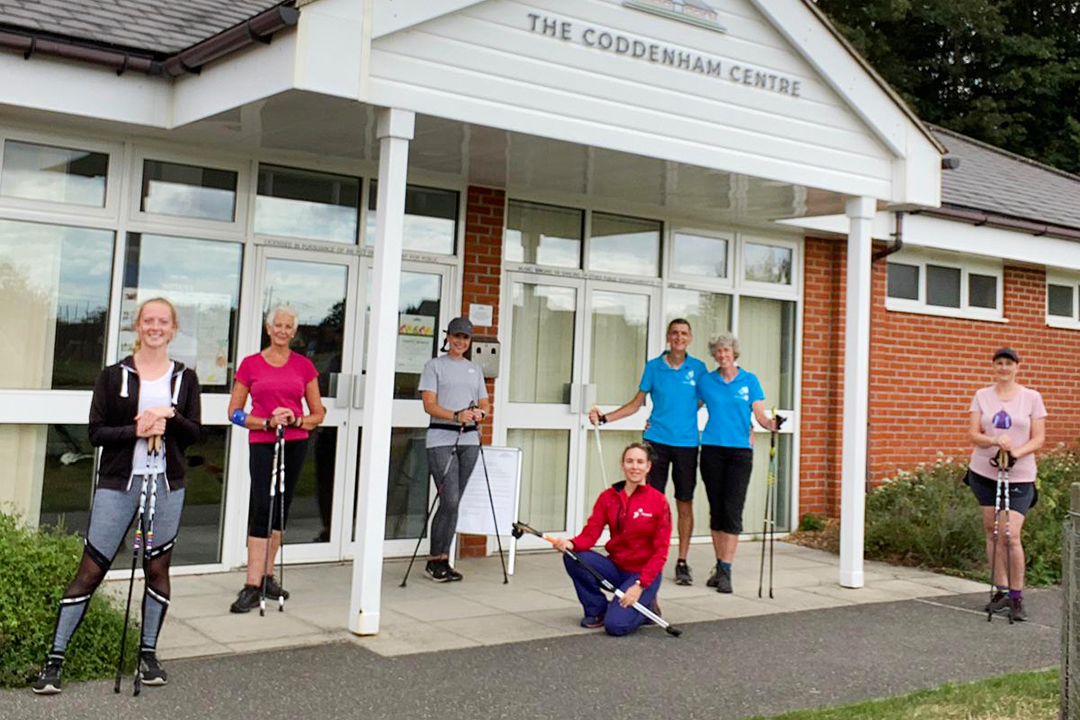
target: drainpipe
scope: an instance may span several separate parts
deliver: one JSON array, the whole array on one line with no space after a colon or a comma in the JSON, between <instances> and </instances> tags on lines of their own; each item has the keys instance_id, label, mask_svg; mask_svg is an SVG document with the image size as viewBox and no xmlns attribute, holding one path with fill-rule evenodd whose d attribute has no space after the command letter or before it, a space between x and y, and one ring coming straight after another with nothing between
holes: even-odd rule
<instances>
[{"instance_id":1,"label":"drainpipe","mask_svg":"<svg viewBox=\"0 0 1080 720\"><path fill-rule=\"evenodd\" d=\"M872 262L876 262L893 254L899 251L903 248L903 223L904 211L897 211L894 213L895 219L895 227L894 231L891 235L895 242L890 246L882 250L875 252L872 256Z\"/></svg>"}]
</instances>

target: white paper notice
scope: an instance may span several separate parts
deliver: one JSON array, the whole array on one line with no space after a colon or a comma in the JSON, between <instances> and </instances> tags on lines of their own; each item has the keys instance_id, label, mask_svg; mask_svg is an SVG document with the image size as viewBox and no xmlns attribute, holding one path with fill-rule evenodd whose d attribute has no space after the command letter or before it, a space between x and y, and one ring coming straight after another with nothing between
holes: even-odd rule
<instances>
[{"instance_id":1,"label":"white paper notice","mask_svg":"<svg viewBox=\"0 0 1080 720\"><path fill-rule=\"evenodd\" d=\"M513 522L517 520L521 459L521 449L485 446L483 450L491 488L491 499L489 500L483 462L479 457L460 501L457 528L457 533L510 536ZM492 500L497 521L498 534L492 516Z\"/></svg>"},{"instance_id":2,"label":"white paper notice","mask_svg":"<svg viewBox=\"0 0 1080 720\"><path fill-rule=\"evenodd\" d=\"M489 327L493 324L493 306L484 304L478 304L472 303L469 308L469 320L474 326Z\"/></svg>"}]
</instances>

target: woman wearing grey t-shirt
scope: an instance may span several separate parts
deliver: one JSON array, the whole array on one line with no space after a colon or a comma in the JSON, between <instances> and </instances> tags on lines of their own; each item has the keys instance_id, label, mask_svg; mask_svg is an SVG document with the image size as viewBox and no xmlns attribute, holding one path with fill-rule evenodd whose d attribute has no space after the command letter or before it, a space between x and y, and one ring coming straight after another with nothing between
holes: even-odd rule
<instances>
[{"instance_id":1,"label":"woman wearing grey t-shirt","mask_svg":"<svg viewBox=\"0 0 1080 720\"><path fill-rule=\"evenodd\" d=\"M459 581L463 576L449 565L449 548L456 528L460 498L477 460L480 442L479 424L489 415L490 404L481 367L467 357L473 333L472 323L466 318L460 317L451 321L447 327L446 354L428 361L422 371L419 387L425 411L431 418L426 439L428 465L439 494L439 507L432 521L430 540L430 557L425 568L426 574L436 582Z\"/></svg>"}]
</instances>

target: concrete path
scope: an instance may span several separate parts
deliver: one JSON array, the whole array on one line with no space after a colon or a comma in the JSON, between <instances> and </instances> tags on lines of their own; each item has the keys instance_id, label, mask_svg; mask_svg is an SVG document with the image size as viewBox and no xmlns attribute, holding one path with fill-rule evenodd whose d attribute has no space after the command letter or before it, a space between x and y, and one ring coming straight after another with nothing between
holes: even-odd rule
<instances>
[{"instance_id":1,"label":"concrete path","mask_svg":"<svg viewBox=\"0 0 1080 720\"><path fill-rule=\"evenodd\" d=\"M686 623L682 638L671 638L653 626L627 638L609 638L601 632L385 657L348 640L311 647L171 661L169 687L145 689L141 697L113 694L111 682L74 684L60 696L40 698L26 690L0 693L0 718L25 720L117 717L159 719L320 718L479 720L509 718L732 719L887 696L952 681L968 681L1012 671L1047 667L1057 662L1059 595L1056 591L1034 591L1027 597L1034 622L1012 625L999 618L990 625L978 609L986 595L952 595Z\"/></svg>"},{"instance_id":2,"label":"concrete path","mask_svg":"<svg viewBox=\"0 0 1080 720\"><path fill-rule=\"evenodd\" d=\"M285 613L234 615L227 610L244 581L243 572L173 578L173 600L158 648L165 660L319 644L339 640L354 641L383 656L468 648L585 633L577 625L582 612L557 552L519 554L517 572L504 586L498 557L460 561L458 568L467 576L463 583L434 584L423 575L423 562L417 562L407 588L399 588L406 562L387 562L383 576L382 629L377 637L357 638L346 631L351 564L286 567L285 584L292 594ZM697 577L692 587L678 587L671 581L673 562L669 563L660 595L664 616L674 624L757 616L982 591L982 585L923 571L867 562L865 589L847 590L837 585L837 557L830 554L781 542L776 543L775 601L757 599L760 543L741 543L734 568L735 595L723 596L704 586L712 561L709 545L694 545L689 559Z\"/></svg>"}]
</instances>

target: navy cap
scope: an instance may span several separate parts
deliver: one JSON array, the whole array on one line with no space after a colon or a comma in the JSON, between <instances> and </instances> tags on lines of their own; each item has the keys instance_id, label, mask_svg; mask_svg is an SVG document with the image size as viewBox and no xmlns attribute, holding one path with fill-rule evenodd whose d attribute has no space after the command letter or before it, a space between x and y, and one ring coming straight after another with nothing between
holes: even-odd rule
<instances>
[{"instance_id":1,"label":"navy cap","mask_svg":"<svg viewBox=\"0 0 1080 720\"><path fill-rule=\"evenodd\" d=\"M458 317L450 321L446 331L448 335L463 334L472 337L474 333L473 324L465 317Z\"/></svg>"},{"instance_id":2,"label":"navy cap","mask_svg":"<svg viewBox=\"0 0 1080 720\"><path fill-rule=\"evenodd\" d=\"M1019 357L1015 350L1004 346L996 351L993 356L993 361L996 361L998 358L1003 357L1011 359L1014 363L1020 363Z\"/></svg>"}]
</instances>

